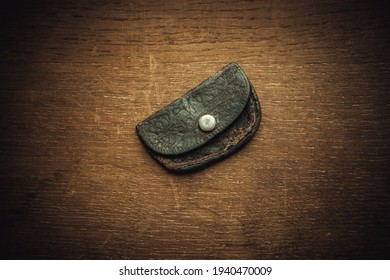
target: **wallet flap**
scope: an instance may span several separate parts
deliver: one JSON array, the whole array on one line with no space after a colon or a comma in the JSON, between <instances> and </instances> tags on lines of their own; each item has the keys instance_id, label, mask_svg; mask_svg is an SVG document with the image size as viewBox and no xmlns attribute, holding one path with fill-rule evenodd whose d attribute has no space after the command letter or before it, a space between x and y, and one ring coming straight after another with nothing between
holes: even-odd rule
<instances>
[{"instance_id":1,"label":"wallet flap","mask_svg":"<svg viewBox=\"0 0 390 280\"><path fill-rule=\"evenodd\" d=\"M158 153L166 155L178 155L192 150L206 143L229 126L240 114L243 110L247 102L250 90L250 84L243 70L235 63L230 63L216 74L208 79L179 99L170 104L142 122L137 125L137 132L147 147ZM208 132L202 130L199 126L199 118L206 114L211 115L215 118L216 124L215 128Z\"/></svg>"}]
</instances>

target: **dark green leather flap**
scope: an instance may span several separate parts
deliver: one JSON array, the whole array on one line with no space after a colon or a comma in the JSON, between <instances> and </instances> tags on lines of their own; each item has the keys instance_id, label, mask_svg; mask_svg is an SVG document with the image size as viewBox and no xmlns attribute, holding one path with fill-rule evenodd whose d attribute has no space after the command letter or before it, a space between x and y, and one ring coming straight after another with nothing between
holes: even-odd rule
<instances>
[{"instance_id":1,"label":"dark green leather flap","mask_svg":"<svg viewBox=\"0 0 390 280\"><path fill-rule=\"evenodd\" d=\"M172 103L137 125L137 132L145 144L154 151L166 155L176 155L190 151L206 143L229 126L240 114L244 108L247 102L250 90L250 85L246 76L240 67L235 63L231 63L216 74L189 92L181 98L176 100ZM200 129L198 124L199 118L205 114L209 114L215 117L217 123L215 129L209 132L206 132Z\"/></svg>"}]
</instances>

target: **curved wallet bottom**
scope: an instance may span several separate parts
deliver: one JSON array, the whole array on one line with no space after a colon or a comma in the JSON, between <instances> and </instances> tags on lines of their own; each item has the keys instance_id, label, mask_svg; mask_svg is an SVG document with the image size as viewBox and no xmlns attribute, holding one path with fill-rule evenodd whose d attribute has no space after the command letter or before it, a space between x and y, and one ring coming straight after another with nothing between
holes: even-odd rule
<instances>
[{"instance_id":1,"label":"curved wallet bottom","mask_svg":"<svg viewBox=\"0 0 390 280\"><path fill-rule=\"evenodd\" d=\"M180 107L178 103L179 99L161 110L154 115L137 125L137 132L149 153L162 165L173 172L187 172L201 169L225 158L235 152L252 138L259 126L261 119L261 108L256 92L241 68L235 63L230 63L218 73L182 97L184 101L185 111L189 111L190 115L184 117L179 113L175 114L169 113L169 117L165 116L166 111L171 110L175 112L175 107ZM224 123L220 120L217 124L220 131L216 131L215 135L201 130L197 122L200 116L211 111L217 116L217 120L222 119L227 115L237 114L232 121ZM186 147L184 143L177 143L179 147L185 146L182 150L174 149L170 141L174 139L174 143L187 141L189 137L194 137L195 147ZM183 117L187 122L187 126L194 131L187 131L182 128L169 130L171 126L179 121ZM164 142L160 143L160 139L166 139L167 146L171 145L172 149L158 150L160 146L164 146ZM248 91L245 97L240 97L242 91ZM242 98L243 101L235 102L235 98ZM161 128L161 123L168 123L166 127ZM226 96L230 91L231 97ZM218 78L222 81L214 81ZM187 105L192 102L193 106ZM183 110L176 110L177 113ZM195 105L195 100L199 101ZM194 98L198 96L203 98ZM242 107L237 109L238 105Z\"/></svg>"}]
</instances>

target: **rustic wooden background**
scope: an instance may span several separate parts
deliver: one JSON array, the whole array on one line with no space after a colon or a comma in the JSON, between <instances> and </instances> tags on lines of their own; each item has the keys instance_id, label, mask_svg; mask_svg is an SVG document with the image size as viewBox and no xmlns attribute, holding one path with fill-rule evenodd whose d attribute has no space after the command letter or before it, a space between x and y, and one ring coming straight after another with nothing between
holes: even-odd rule
<instances>
[{"instance_id":1,"label":"rustic wooden background","mask_svg":"<svg viewBox=\"0 0 390 280\"><path fill-rule=\"evenodd\" d=\"M1 10L0 85L1 118L0 151L1 170L0 217L0 256L7 259L257 259L367 259L390 258L389 218L390 184L390 17L384 3L369 1L177 1L67 1L11 1ZM252 141L237 154L203 171L186 175L174 175L161 168L146 152L134 132L137 123L203 81L230 61L238 61L258 91L263 111L262 125Z\"/></svg>"}]
</instances>

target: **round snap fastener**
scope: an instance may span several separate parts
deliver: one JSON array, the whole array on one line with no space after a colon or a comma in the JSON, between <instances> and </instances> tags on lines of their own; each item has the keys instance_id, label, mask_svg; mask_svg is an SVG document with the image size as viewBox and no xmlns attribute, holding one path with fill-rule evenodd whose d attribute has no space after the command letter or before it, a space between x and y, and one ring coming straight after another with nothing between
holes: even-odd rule
<instances>
[{"instance_id":1,"label":"round snap fastener","mask_svg":"<svg viewBox=\"0 0 390 280\"><path fill-rule=\"evenodd\" d=\"M215 128L216 124L216 120L212 115L206 114L199 118L199 125L200 129L206 132L212 131Z\"/></svg>"}]
</instances>

